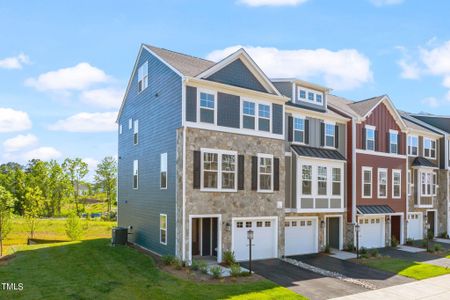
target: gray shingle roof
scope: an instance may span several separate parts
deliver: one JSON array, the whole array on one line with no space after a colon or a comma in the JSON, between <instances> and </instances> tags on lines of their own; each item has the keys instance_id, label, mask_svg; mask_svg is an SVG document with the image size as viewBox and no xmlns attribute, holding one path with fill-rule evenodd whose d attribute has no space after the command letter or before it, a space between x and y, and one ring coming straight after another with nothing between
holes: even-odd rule
<instances>
[{"instance_id":1,"label":"gray shingle roof","mask_svg":"<svg viewBox=\"0 0 450 300\"><path fill-rule=\"evenodd\" d=\"M379 96L356 102L355 102L348 104L352 110L356 112L358 114L363 117L385 97L384 95L380 96Z\"/></svg>"},{"instance_id":2,"label":"gray shingle roof","mask_svg":"<svg viewBox=\"0 0 450 300\"><path fill-rule=\"evenodd\" d=\"M181 73L186 76L196 76L212 66L216 64L215 62L200 58L180 53L146 44L145 46L148 48Z\"/></svg>"},{"instance_id":3,"label":"gray shingle roof","mask_svg":"<svg viewBox=\"0 0 450 300\"><path fill-rule=\"evenodd\" d=\"M416 157L413 162L412 165L414 167L421 167L438 168L434 163L423 157Z\"/></svg>"},{"instance_id":4,"label":"gray shingle roof","mask_svg":"<svg viewBox=\"0 0 450 300\"><path fill-rule=\"evenodd\" d=\"M389 214L394 213L394 211L390 206L386 205L357 205L357 210L359 214Z\"/></svg>"},{"instance_id":5,"label":"gray shingle roof","mask_svg":"<svg viewBox=\"0 0 450 300\"><path fill-rule=\"evenodd\" d=\"M354 102L350 100L342 97L330 94L328 95L327 96L327 101L328 105L332 108L334 108L352 117L355 117L360 116L349 106Z\"/></svg>"},{"instance_id":6,"label":"gray shingle roof","mask_svg":"<svg viewBox=\"0 0 450 300\"><path fill-rule=\"evenodd\" d=\"M296 145L291 145L291 147L299 156L310 157L326 159L341 160L345 161L346 160L344 156L336 150L330 149L325 149L306 146Z\"/></svg>"}]
</instances>

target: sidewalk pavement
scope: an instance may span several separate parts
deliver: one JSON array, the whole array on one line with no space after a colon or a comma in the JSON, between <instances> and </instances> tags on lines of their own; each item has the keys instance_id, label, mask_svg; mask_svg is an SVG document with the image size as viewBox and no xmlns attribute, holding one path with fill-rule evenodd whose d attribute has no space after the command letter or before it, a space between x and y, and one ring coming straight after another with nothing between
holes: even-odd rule
<instances>
[{"instance_id":1,"label":"sidewalk pavement","mask_svg":"<svg viewBox=\"0 0 450 300\"><path fill-rule=\"evenodd\" d=\"M450 299L450 274L441 276L423 280L390 287L346 296L333 299L346 300L377 299L399 299L403 300L408 299L424 299L428 300L435 299Z\"/></svg>"}]
</instances>

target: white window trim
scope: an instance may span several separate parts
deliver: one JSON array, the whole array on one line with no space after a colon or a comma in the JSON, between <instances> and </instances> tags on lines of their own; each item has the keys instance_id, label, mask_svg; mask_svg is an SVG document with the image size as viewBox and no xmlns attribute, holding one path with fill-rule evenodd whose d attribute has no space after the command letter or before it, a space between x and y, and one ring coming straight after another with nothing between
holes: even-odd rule
<instances>
[{"instance_id":1,"label":"white window trim","mask_svg":"<svg viewBox=\"0 0 450 300\"><path fill-rule=\"evenodd\" d=\"M136 190L139 188L139 164L138 160L134 160L133 163L133 167L132 188ZM136 187L134 187L134 176L137 176L136 185Z\"/></svg>"},{"instance_id":2,"label":"white window trim","mask_svg":"<svg viewBox=\"0 0 450 300\"><path fill-rule=\"evenodd\" d=\"M388 169L386 168L378 168L377 171L377 197L380 199L384 199L388 198L388 184L389 180L388 175ZM380 174L384 172L386 175L386 194L385 196L381 196L380 193L381 192L380 185L381 187L380 180Z\"/></svg>"},{"instance_id":3,"label":"white window trim","mask_svg":"<svg viewBox=\"0 0 450 300\"><path fill-rule=\"evenodd\" d=\"M296 97L296 102L303 102L318 105L323 105L324 101L325 101L325 94L322 92L304 87L300 86L297 86ZM309 100L308 95L310 92L314 94L314 100ZM305 91L305 97L304 99L300 97L300 92L301 90ZM322 97L322 101L320 102L317 101L317 95L321 95Z\"/></svg>"},{"instance_id":4,"label":"white window trim","mask_svg":"<svg viewBox=\"0 0 450 300\"><path fill-rule=\"evenodd\" d=\"M272 103L259 101L254 103L256 103L256 112L257 119L256 117L257 127L256 125L257 130L261 132L272 133L272 113L273 115L272 106L271 104ZM269 106L269 118L260 116L259 113L259 104ZM259 121L260 117L262 119L269 120L269 131L260 130L259 125Z\"/></svg>"},{"instance_id":5,"label":"white window trim","mask_svg":"<svg viewBox=\"0 0 450 300\"><path fill-rule=\"evenodd\" d=\"M215 149L201 148L201 186L200 190L207 192L237 192L238 170L238 155L236 151L231 151ZM204 153L213 153L218 155L217 183L217 188L204 188ZM222 189L222 154L231 155L235 155L235 180L233 189Z\"/></svg>"},{"instance_id":6,"label":"white window trim","mask_svg":"<svg viewBox=\"0 0 450 300\"><path fill-rule=\"evenodd\" d=\"M160 225L160 229L159 233L160 237L160 244L167 245L168 236L167 223L167 214L160 214L160 219L159 221ZM161 217L165 216L165 229L161 228ZM162 237L161 232L164 231L165 231L165 242L162 242Z\"/></svg>"},{"instance_id":7,"label":"white window trim","mask_svg":"<svg viewBox=\"0 0 450 300\"><path fill-rule=\"evenodd\" d=\"M257 192L262 193L273 193L274 187L273 185L274 181L274 159L273 155L268 154L264 154L258 153L257 156ZM260 158L270 158L271 160L272 171L271 178L271 189L268 190L264 189L260 189Z\"/></svg>"},{"instance_id":8,"label":"white window trim","mask_svg":"<svg viewBox=\"0 0 450 300\"><path fill-rule=\"evenodd\" d=\"M138 69L138 94L144 91L148 86L148 61L145 61ZM142 90L139 90L139 82L144 81L146 79L145 83L146 83ZM147 72L143 73L147 75L143 77L144 78L140 78L140 73L141 69L146 69L144 70ZM147 68L144 68L145 67Z\"/></svg>"},{"instance_id":9,"label":"white window trim","mask_svg":"<svg viewBox=\"0 0 450 300\"><path fill-rule=\"evenodd\" d=\"M214 125L217 126L217 108L218 102L217 95L217 91L210 90L206 89L197 88L197 123L204 124ZM202 93L204 93L214 95L214 109L208 108L204 108L202 109L213 110L214 112L214 123L202 122L201 120L200 111L201 113L201 109L200 102L201 104L200 95Z\"/></svg>"},{"instance_id":10,"label":"white window trim","mask_svg":"<svg viewBox=\"0 0 450 300\"><path fill-rule=\"evenodd\" d=\"M394 154L398 154L399 150L398 137L398 131L394 130L389 130L389 153ZM397 149L397 152L392 152L391 145L395 144ZM394 134L396 136L395 141L392 141L391 139L391 135Z\"/></svg>"},{"instance_id":11,"label":"white window trim","mask_svg":"<svg viewBox=\"0 0 450 300\"><path fill-rule=\"evenodd\" d=\"M418 135L408 135L407 138L407 155L410 156L415 157L419 155L419 139ZM417 154L416 155L412 154L412 151L410 153L410 149L412 150L412 145L410 144L411 140L409 140L414 138L417 139L417 147L416 145L417 150Z\"/></svg>"},{"instance_id":12,"label":"white window trim","mask_svg":"<svg viewBox=\"0 0 450 300\"><path fill-rule=\"evenodd\" d=\"M334 122L328 121L324 121L324 146L322 147L330 149L336 149L335 145L336 143L336 134L335 129L336 123ZM326 139L327 135L326 128L327 125L330 125L334 127L333 134L333 145L331 146L326 145ZM330 136L329 134L328 136Z\"/></svg>"},{"instance_id":13,"label":"white window trim","mask_svg":"<svg viewBox=\"0 0 450 300\"><path fill-rule=\"evenodd\" d=\"M376 133L376 127L371 125L365 125L364 130L366 131L365 134L365 150L370 151L376 151ZM367 130L372 130L374 131L374 135L373 142L374 148L372 149L368 149L368 143L369 139L368 137ZM370 140L372 140L371 138Z\"/></svg>"},{"instance_id":14,"label":"white window trim","mask_svg":"<svg viewBox=\"0 0 450 300\"><path fill-rule=\"evenodd\" d=\"M362 179L361 192L361 197L367 199L372 198L373 192L373 169L374 168L365 166L360 169L362 170L361 172L362 176L361 181ZM370 171L370 194L369 196L365 195L364 194L364 184L365 186L364 177L364 172L366 171Z\"/></svg>"},{"instance_id":15,"label":"white window trim","mask_svg":"<svg viewBox=\"0 0 450 300\"><path fill-rule=\"evenodd\" d=\"M246 130L252 130L257 131L258 129L258 111L257 113L258 106L257 102L254 100L245 98L241 98L240 105L240 117L241 123L240 128ZM244 112L244 102L249 102L254 104L254 115L246 114ZM244 127L244 116L247 116L255 118L254 119L254 129Z\"/></svg>"},{"instance_id":16,"label":"white window trim","mask_svg":"<svg viewBox=\"0 0 450 300\"><path fill-rule=\"evenodd\" d=\"M128 126L129 130L131 130L133 126L133 122L132 118L129 118L128 122Z\"/></svg>"},{"instance_id":17,"label":"white window trim","mask_svg":"<svg viewBox=\"0 0 450 300\"><path fill-rule=\"evenodd\" d=\"M294 144L305 145L306 131L305 125L306 119L306 117L298 114L293 114L292 116L293 120L293 124L292 126L293 130L292 137L292 143ZM304 122L304 127L303 131L295 129L295 119L302 119ZM303 132L303 142L299 142L295 140L295 131Z\"/></svg>"},{"instance_id":18,"label":"white window trim","mask_svg":"<svg viewBox=\"0 0 450 300\"><path fill-rule=\"evenodd\" d=\"M139 120L135 119L137 120L134 120L133 125L133 143L134 145L138 145L139 143ZM136 135L136 139L135 137Z\"/></svg>"},{"instance_id":19,"label":"white window trim","mask_svg":"<svg viewBox=\"0 0 450 300\"><path fill-rule=\"evenodd\" d=\"M423 139L423 155L425 158L436 159L437 151L437 140L435 139L433 139L425 137ZM434 151L435 155L431 157L431 149L433 149L434 148L430 148L430 152L429 150L430 155L428 156L426 156L425 152L426 146L425 148L426 142L426 141L430 141L430 146L431 146L433 141L435 146Z\"/></svg>"},{"instance_id":20,"label":"white window trim","mask_svg":"<svg viewBox=\"0 0 450 300\"><path fill-rule=\"evenodd\" d=\"M412 187L414 186L412 178L412 172L413 171L409 170L407 172L407 195L410 196L412 195L411 192Z\"/></svg>"},{"instance_id":21,"label":"white window trim","mask_svg":"<svg viewBox=\"0 0 450 300\"><path fill-rule=\"evenodd\" d=\"M437 195L437 190L439 186L438 187L437 183L434 183L434 175L437 174L433 171L431 170L428 170L424 171L420 171L419 175L420 185L420 190L419 192L420 196L429 197L437 196L433 193L433 185L436 184L436 193ZM426 175L425 176L425 185L427 191L427 186L430 185L430 193L423 193L423 187L422 174ZM428 182L428 176L430 176L430 182ZM437 177L436 175L436 179L438 179Z\"/></svg>"},{"instance_id":22,"label":"white window trim","mask_svg":"<svg viewBox=\"0 0 450 300\"><path fill-rule=\"evenodd\" d=\"M119 134L122 134L123 130L123 128L122 124L119 124Z\"/></svg>"},{"instance_id":23,"label":"white window trim","mask_svg":"<svg viewBox=\"0 0 450 300\"><path fill-rule=\"evenodd\" d=\"M393 169L392 172L392 198L395 199L399 199L401 198L402 190L402 171L399 169ZM399 174L400 176L399 191L399 195L397 196L395 196L394 191L395 184L394 181L394 174Z\"/></svg>"},{"instance_id":24,"label":"white window trim","mask_svg":"<svg viewBox=\"0 0 450 300\"><path fill-rule=\"evenodd\" d=\"M160 181L160 189L165 190L167 190L168 186L168 169L167 152L160 154ZM161 175L164 171L166 173L165 180L165 186L164 188L161 184Z\"/></svg>"}]
</instances>

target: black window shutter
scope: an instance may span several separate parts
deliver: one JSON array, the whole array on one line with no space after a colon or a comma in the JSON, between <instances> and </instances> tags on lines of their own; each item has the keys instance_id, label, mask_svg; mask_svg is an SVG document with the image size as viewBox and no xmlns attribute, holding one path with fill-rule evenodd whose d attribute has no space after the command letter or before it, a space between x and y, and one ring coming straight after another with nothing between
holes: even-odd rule
<instances>
[{"instance_id":1,"label":"black window shutter","mask_svg":"<svg viewBox=\"0 0 450 300\"><path fill-rule=\"evenodd\" d=\"M401 133L399 132L397 136L397 153L400 154L405 154L403 153L402 152L401 150L400 152L400 148L402 144L401 141Z\"/></svg>"},{"instance_id":2,"label":"black window shutter","mask_svg":"<svg viewBox=\"0 0 450 300\"><path fill-rule=\"evenodd\" d=\"M293 118L294 117L290 116L288 118L288 140L289 142L293 141Z\"/></svg>"},{"instance_id":3,"label":"black window shutter","mask_svg":"<svg viewBox=\"0 0 450 300\"><path fill-rule=\"evenodd\" d=\"M273 180L274 184L274 189L275 191L279 191L280 187L280 183L279 169L279 158L274 158L274 176Z\"/></svg>"},{"instance_id":4,"label":"black window shutter","mask_svg":"<svg viewBox=\"0 0 450 300\"><path fill-rule=\"evenodd\" d=\"M390 138L390 134L388 131L386 134L386 142L387 140L386 151L388 153L390 153L390 141L391 143Z\"/></svg>"},{"instance_id":5,"label":"black window shutter","mask_svg":"<svg viewBox=\"0 0 450 300\"><path fill-rule=\"evenodd\" d=\"M325 124L322 122L321 121L320 128L320 135L321 133L320 141L320 145L323 146L325 145L324 141L325 137Z\"/></svg>"},{"instance_id":6,"label":"black window shutter","mask_svg":"<svg viewBox=\"0 0 450 300\"><path fill-rule=\"evenodd\" d=\"M365 149L366 149L366 128L362 128L362 147L360 148Z\"/></svg>"},{"instance_id":7,"label":"black window shutter","mask_svg":"<svg viewBox=\"0 0 450 300\"><path fill-rule=\"evenodd\" d=\"M339 146L339 129L338 125L335 125L335 148L338 148Z\"/></svg>"},{"instance_id":8,"label":"black window shutter","mask_svg":"<svg viewBox=\"0 0 450 300\"><path fill-rule=\"evenodd\" d=\"M238 155L238 190L244 190L245 173L244 160L245 159L244 155Z\"/></svg>"},{"instance_id":9,"label":"black window shutter","mask_svg":"<svg viewBox=\"0 0 450 300\"><path fill-rule=\"evenodd\" d=\"M258 173L257 175L258 161L258 157L256 156L252 156L252 168L251 185L251 189L255 191L257 190L257 179Z\"/></svg>"},{"instance_id":10,"label":"black window shutter","mask_svg":"<svg viewBox=\"0 0 450 300\"><path fill-rule=\"evenodd\" d=\"M193 170L194 174L193 187L195 189L200 189L201 181L201 152L199 151L194 151L194 166Z\"/></svg>"},{"instance_id":11,"label":"black window shutter","mask_svg":"<svg viewBox=\"0 0 450 300\"><path fill-rule=\"evenodd\" d=\"M378 136L378 131L376 130L374 130L374 135L375 147L375 151L379 151L379 147Z\"/></svg>"},{"instance_id":12,"label":"black window shutter","mask_svg":"<svg viewBox=\"0 0 450 300\"><path fill-rule=\"evenodd\" d=\"M309 129L309 119L305 119L304 124L305 135L304 140L305 144L309 144L309 134L310 136Z\"/></svg>"}]
</instances>

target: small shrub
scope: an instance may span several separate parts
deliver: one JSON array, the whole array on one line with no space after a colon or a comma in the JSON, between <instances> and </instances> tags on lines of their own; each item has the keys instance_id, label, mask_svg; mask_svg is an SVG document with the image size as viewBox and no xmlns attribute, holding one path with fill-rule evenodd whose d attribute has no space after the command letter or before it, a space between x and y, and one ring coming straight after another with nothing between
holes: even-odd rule
<instances>
[{"instance_id":1,"label":"small shrub","mask_svg":"<svg viewBox=\"0 0 450 300\"><path fill-rule=\"evenodd\" d=\"M399 245L399 241L394 237L392 237L391 242L391 247L395 247L394 248L398 246Z\"/></svg>"},{"instance_id":2,"label":"small shrub","mask_svg":"<svg viewBox=\"0 0 450 300\"><path fill-rule=\"evenodd\" d=\"M241 276L241 269L240 265L236 263L237 264L232 264L230 267L230 273L232 277L237 277Z\"/></svg>"},{"instance_id":3,"label":"small shrub","mask_svg":"<svg viewBox=\"0 0 450 300\"><path fill-rule=\"evenodd\" d=\"M427 240L433 240L434 238L434 234L432 230L428 230L427 235Z\"/></svg>"},{"instance_id":4,"label":"small shrub","mask_svg":"<svg viewBox=\"0 0 450 300\"><path fill-rule=\"evenodd\" d=\"M222 274L222 268L219 266L214 266L210 268L210 271L213 277L214 278L216 279L221 278Z\"/></svg>"},{"instance_id":5,"label":"small shrub","mask_svg":"<svg viewBox=\"0 0 450 300\"><path fill-rule=\"evenodd\" d=\"M445 230L444 232L442 232L439 236L440 238L447 239L449 238L449 236Z\"/></svg>"},{"instance_id":6,"label":"small shrub","mask_svg":"<svg viewBox=\"0 0 450 300\"><path fill-rule=\"evenodd\" d=\"M223 256L223 263L227 265L227 266L231 266L236 263L235 256L233 251L224 251Z\"/></svg>"},{"instance_id":7,"label":"small shrub","mask_svg":"<svg viewBox=\"0 0 450 300\"><path fill-rule=\"evenodd\" d=\"M367 254L367 250L368 251L365 247L361 247L359 251L360 254L362 255Z\"/></svg>"},{"instance_id":8,"label":"small shrub","mask_svg":"<svg viewBox=\"0 0 450 300\"><path fill-rule=\"evenodd\" d=\"M422 245L421 243L422 248L427 248L428 246L428 244L426 240L422 241Z\"/></svg>"},{"instance_id":9,"label":"small shrub","mask_svg":"<svg viewBox=\"0 0 450 300\"><path fill-rule=\"evenodd\" d=\"M330 250L330 245L328 244L327 243L324 249L324 253L330 254L328 253L332 252Z\"/></svg>"},{"instance_id":10,"label":"small shrub","mask_svg":"<svg viewBox=\"0 0 450 300\"><path fill-rule=\"evenodd\" d=\"M176 258L173 264L174 265L176 270L181 270L184 266L184 262L181 260L177 258Z\"/></svg>"},{"instance_id":11,"label":"small shrub","mask_svg":"<svg viewBox=\"0 0 450 300\"><path fill-rule=\"evenodd\" d=\"M162 256L162 260L165 266L166 265L173 265L175 263L176 259L174 256L170 255L164 255Z\"/></svg>"},{"instance_id":12,"label":"small shrub","mask_svg":"<svg viewBox=\"0 0 450 300\"><path fill-rule=\"evenodd\" d=\"M370 249L368 255L369 253L370 257L377 257L379 256L379 252L378 249Z\"/></svg>"},{"instance_id":13,"label":"small shrub","mask_svg":"<svg viewBox=\"0 0 450 300\"><path fill-rule=\"evenodd\" d=\"M77 215L73 214L72 214L67 218L66 222L65 227L66 234L71 241L76 241L80 240L84 232L84 229L82 223L80 219Z\"/></svg>"},{"instance_id":14,"label":"small shrub","mask_svg":"<svg viewBox=\"0 0 450 300\"><path fill-rule=\"evenodd\" d=\"M193 260L190 266L190 269L194 271L200 270L199 269L199 262L195 260Z\"/></svg>"},{"instance_id":15,"label":"small shrub","mask_svg":"<svg viewBox=\"0 0 450 300\"><path fill-rule=\"evenodd\" d=\"M199 261L198 264L198 269L199 269L201 273L206 274L208 273L208 264L204 261Z\"/></svg>"},{"instance_id":16,"label":"small shrub","mask_svg":"<svg viewBox=\"0 0 450 300\"><path fill-rule=\"evenodd\" d=\"M352 242L350 242L345 246L345 250L350 251L350 252L355 251L356 248Z\"/></svg>"},{"instance_id":17,"label":"small shrub","mask_svg":"<svg viewBox=\"0 0 450 300\"><path fill-rule=\"evenodd\" d=\"M413 244L413 239L409 238L407 238L406 241L406 245L412 246Z\"/></svg>"},{"instance_id":18,"label":"small shrub","mask_svg":"<svg viewBox=\"0 0 450 300\"><path fill-rule=\"evenodd\" d=\"M440 244L434 244L433 248L434 252L439 252L443 251L443 246Z\"/></svg>"}]
</instances>

